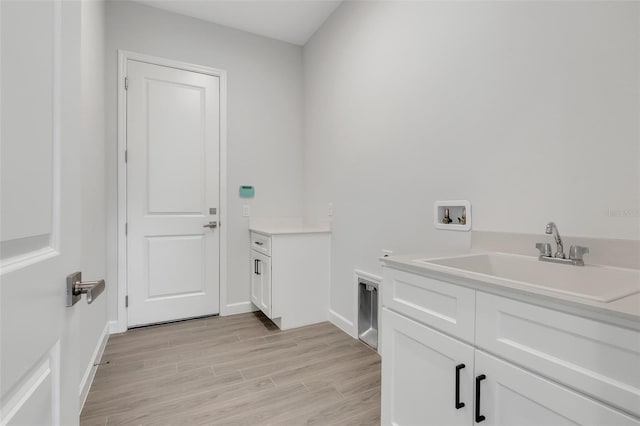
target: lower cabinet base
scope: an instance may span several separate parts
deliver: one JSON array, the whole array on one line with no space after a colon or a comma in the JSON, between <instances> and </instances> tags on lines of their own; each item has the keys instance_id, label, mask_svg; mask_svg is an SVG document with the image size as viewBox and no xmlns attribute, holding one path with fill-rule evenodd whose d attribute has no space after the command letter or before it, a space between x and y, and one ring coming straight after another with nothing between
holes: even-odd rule
<instances>
[{"instance_id":1,"label":"lower cabinet base","mask_svg":"<svg viewBox=\"0 0 640 426\"><path fill-rule=\"evenodd\" d=\"M482 424L488 426L565 426L571 425L614 426L640 426L640 420L569 388L517 366L388 309L384 308L382 312L382 395L381 420L383 425L414 426L450 426Z\"/></svg>"},{"instance_id":2,"label":"lower cabinet base","mask_svg":"<svg viewBox=\"0 0 640 426\"><path fill-rule=\"evenodd\" d=\"M271 257L255 249L251 250L251 301L282 330L290 329L321 322L328 320L328 310L330 273L330 233L313 233L311 234L280 234L269 237L262 244L270 247Z\"/></svg>"}]
</instances>

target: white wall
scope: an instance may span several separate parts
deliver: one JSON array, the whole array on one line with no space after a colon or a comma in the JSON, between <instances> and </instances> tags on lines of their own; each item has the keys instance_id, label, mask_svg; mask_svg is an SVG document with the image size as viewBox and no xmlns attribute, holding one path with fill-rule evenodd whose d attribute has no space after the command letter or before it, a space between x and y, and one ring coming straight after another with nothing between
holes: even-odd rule
<instances>
[{"instance_id":1,"label":"white wall","mask_svg":"<svg viewBox=\"0 0 640 426\"><path fill-rule=\"evenodd\" d=\"M107 167L108 277L110 282L115 284L117 275L116 248L117 189L116 185L117 109L116 105L117 61L117 48L226 70L228 74L228 218L223 223L228 233L228 281L227 296L229 304L246 302L249 308L249 268L248 219L241 217L243 204L250 204L252 216L300 216L303 211L301 174L302 176L302 47L252 35L247 33L125 1L107 2L106 98L107 112ZM244 184L255 185L256 198L248 202L238 198L238 187ZM116 287L112 285L109 292L110 318L117 318Z\"/></svg>"},{"instance_id":2,"label":"white wall","mask_svg":"<svg viewBox=\"0 0 640 426\"><path fill-rule=\"evenodd\" d=\"M104 95L105 1L85 0L81 4L81 103L82 115L77 119L82 132L81 155L82 161L80 167L83 178L81 184L82 209L81 224L81 268L84 280L94 280L106 277L106 204L105 193L106 185L105 162L105 115ZM107 324L107 294L102 294L89 306L84 299L74 306L78 333L75 339L80 382L79 386L83 385L82 380L90 381L91 377L84 375L92 370L94 352L100 344ZM107 286L112 286L114 282L107 280ZM86 385L81 391L89 391Z\"/></svg>"},{"instance_id":3,"label":"white wall","mask_svg":"<svg viewBox=\"0 0 640 426\"><path fill-rule=\"evenodd\" d=\"M405 252L419 252L442 247L469 247L469 234L434 230L432 223L432 207L434 200L467 199L473 203L473 229L543 235L546 222L553 219L565 235L640 240L640 133L639 129L640 105L640 3L603 2L346 2L335 12L304 48L306 214L311 218L326 219L327 202L334 203L332 257L331 309L350 320L354 320L353 268L379 273L378 257L382 248Z\"/></svg>"}]
</instances>

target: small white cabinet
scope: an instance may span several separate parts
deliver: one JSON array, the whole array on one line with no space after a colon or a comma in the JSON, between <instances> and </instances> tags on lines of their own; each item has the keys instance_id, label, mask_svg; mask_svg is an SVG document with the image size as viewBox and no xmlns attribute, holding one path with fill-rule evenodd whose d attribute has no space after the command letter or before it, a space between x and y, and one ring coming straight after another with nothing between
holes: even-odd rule
<instances>
[{"instance_id":1,"label":"small white cabinet","mask_svg":"<svg viewBox=\"0 0 640 426\"><path fill-rule=\"evenodd\" d=\"M271 258L268 256L252 249L251 254L252 267L253 267L251 278L251 302L257 307L264 312L266 316L271 317L271 307L272 303L271 298Z\"/></svg>"},{"instance_id":2,"label":"small white cabinet","mask_svg":"<svg viewBox=\"0 0 640 426\"><path fill-rule=\"evenodd\" d=\"M465 425L470 426L474 424L510 426L609 425L640 425L637 415L640 405L640 332L548 308L391 268L385 267L384 275L381 346L382 356L382 396L381 419L383 425L414 426ZM429 302L423 295L436 290L440 298L445 296L452 300L474 300L475 304L466 303L466 311L463 315L452 305L447 316L442 314L447 304ZM476 332L470 336L464 331L469 327Z\"/></svg>"},{"instance_id":3,"label":"small white cabinet","mask_svg":"<svg viewBox=\"0 0 640 426\"><path fill-rule=\"evenodd\" d=\"M328 317L329 284L330 274L330 236L329 232L307 231L302 228L284 231L252 230L250 234L251 254L250 270L251 274L251 302L276 324L280 329L287 329L325 321Z\"/></svg>"}]
</instances>

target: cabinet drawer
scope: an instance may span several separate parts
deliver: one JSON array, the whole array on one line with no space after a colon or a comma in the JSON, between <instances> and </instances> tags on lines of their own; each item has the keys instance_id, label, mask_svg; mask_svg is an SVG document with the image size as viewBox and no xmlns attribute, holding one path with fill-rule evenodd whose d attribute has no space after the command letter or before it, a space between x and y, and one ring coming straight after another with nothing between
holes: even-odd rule
<instances>
[{"instance_id":1,"label":"cabinet drawer","mask_svg":"<svg viewBox=\"0 0 640 426\"><path fill-rule=\"evenodd\" d=\"M475 291L467 288L410 273L389 268L384 268L383 305L393 310L465 341L473 343L474 339L475 304Z\"/></svg>"},{"instance_id":2,"label":"cabinet drawer","mask_svg":"<svg viewBox=\"0 0 640 426\"><path fill-rule=\"evenodd\" d=\"M640 415L640 332L561 312L555 310L478 292L476 296L476 340L477 346L513 362L636 415Z\"/></svg>"},{"instance_id":3,"label":"cabinet drawer","mask_svg":"<svg viewBox=\"0 0 640 426\"><path fill-rule=\"evenodd\" d=\"M254 232L250 232L251 244L251 249L255 250L268 256L271 256L271 238L268 236Z\"/></svg>"}]
</instances>

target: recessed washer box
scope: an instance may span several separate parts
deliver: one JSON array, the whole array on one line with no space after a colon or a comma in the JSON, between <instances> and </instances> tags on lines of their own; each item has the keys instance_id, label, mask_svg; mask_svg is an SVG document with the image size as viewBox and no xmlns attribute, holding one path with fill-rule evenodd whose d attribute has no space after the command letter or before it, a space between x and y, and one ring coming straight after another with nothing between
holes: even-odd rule
<instances>
[{"instance_id":1,"label":"recessed washer box","mask_svg":"<svg viewBox=\"0 0 640 426\"><path fill-rule=\"evenodd\" d=\"M467 200L449 200L447 201L434 201L434 224L435 228L439 229L461 231L471 231L471 203ZM447 208L449 211L449 216L452 221L451 223L443 223L443 219L445 218ZM460 221L463 217L463 213L465 217L464 224Z\"/></svg>"}]
</instances>

